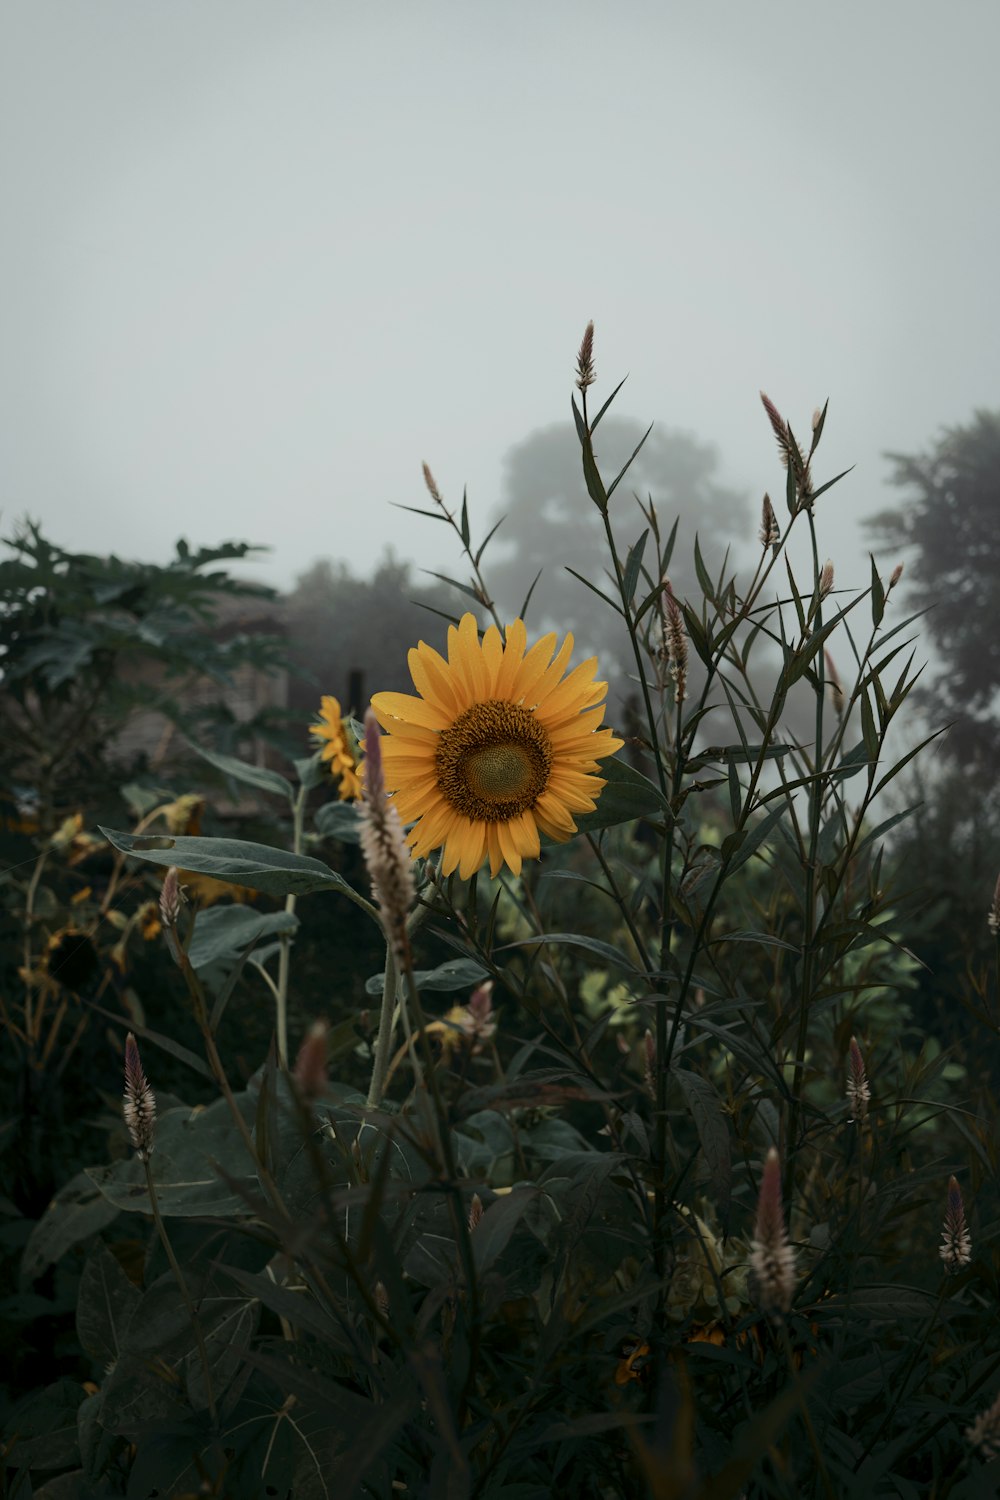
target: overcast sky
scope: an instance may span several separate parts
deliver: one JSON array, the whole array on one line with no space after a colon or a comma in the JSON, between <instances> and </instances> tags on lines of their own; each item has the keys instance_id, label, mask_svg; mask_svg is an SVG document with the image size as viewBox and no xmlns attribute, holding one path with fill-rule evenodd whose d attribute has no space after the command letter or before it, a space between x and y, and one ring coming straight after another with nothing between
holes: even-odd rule
<instances>
[{"instance_id":1,"label":"overcast sky","mask_svg":"<svg viewBox=\"0 0 1000 1500\"><path fill-rule=\"evenodd\" d=\"M587 318L597 320L598 397L628 371L622 413L693 432L719 446L723 479L754 498L781 483L758 387L805 433L813 407L832 398L817 479L857 464L824 505L824 541L842 584L867 581L858 518L887 503L885 450L917 451L980 406L998 407L1000 7L995 0L840 0L839 4L550 0L498 3L205 0L3 0L0 45L2 511L4 532L28 512L63 546L165 560L179 534L198 544L240 537L274 548L255 575L283 585L319 554L367 571L388 544L425 566L454 567L438 530L389 506L424 503L419 463L426 458L451 498L467 483L482 529L501 497L503 453L535 428L568 418L573 356Z\"/></svg>"}]
</instances>

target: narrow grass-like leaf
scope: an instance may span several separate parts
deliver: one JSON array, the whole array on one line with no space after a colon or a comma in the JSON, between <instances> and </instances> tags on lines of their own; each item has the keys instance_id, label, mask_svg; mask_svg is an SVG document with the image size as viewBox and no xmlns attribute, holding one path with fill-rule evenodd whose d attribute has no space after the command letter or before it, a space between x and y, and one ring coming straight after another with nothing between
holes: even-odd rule
<instances>
[{"instance_id":1,"label":"narrow grass-like leaf","mask_svg":"<svg viewBox=\"0 0 1000 1500\"><path fill-rule=\"evenodd\" d=\"M609 500L630 468L651 433L653 424L648 428L628 459L607 489L607 496Z\"/></svg>"},{"instance_id":2,"label":"narrow grass-like leaf","mask_svg":"<svg viewBox=\"0 0 1000 1500\"><path fill-rule=\"evenodd\" d=\"M642 565L643 554L649 534L648 527L629 551L624 572L622 589L625 601L630 604L633 598Z\"/></svg>"},{"instance_id":3,"label":"narrow grass-like leaf","mask_svg":"<svg viewBox=\"0 0 1000 1500\"><path fill-rule=\"evenodd\" d=\"M501 516L487 534L474 555L474 564L477 568L489 542L506 519L506 516Z\"/></svg>"},{"instance_id":4,"label":"narrow grass-like leaf","mask_svg":"<svg viewBox=\"0 0 1000 1500\"><path fill-rule=\"evenodd\" d=\"M522 621L525 619L530 601L536 587L542 575L543 569L540 568L536 574L528 590L522 605L518 616Z\"/></svg>"},{"instance_id":5,"label":"narrow grass-like leaf","mask_svg":"<svg viewBox=\"0 0 1000 1500\"><path fill-rule=\"evenodd\" d=\"M567 564L564 569L582 583L605 603L619 614L623 614L621 606L589 580Z\"/></svg>"},{"instance_id":6,"label":"narrow grass-like leaf","mask_svg":"<svg viewBox=\"0 0 1000 1500\"><path fill-rule=\"evenodd\" d=\"M591 432L595 431L603 417L606 413L623 386L628 377L626 375L617 385L602 405L593 419L591 423Z\"/></svg>"}]
</instances>

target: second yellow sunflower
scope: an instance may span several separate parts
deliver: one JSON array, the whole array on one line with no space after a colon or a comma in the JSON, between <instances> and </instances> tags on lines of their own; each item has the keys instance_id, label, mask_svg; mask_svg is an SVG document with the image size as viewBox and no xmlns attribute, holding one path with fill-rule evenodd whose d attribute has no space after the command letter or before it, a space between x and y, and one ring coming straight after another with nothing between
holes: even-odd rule
<instances>
[{"instance_id":1,"label":"second yellow sunflower","mask_svg":"<svg viewBox=\"0 0 1000 1500\"><path fill-rule=\"evenodd\" d=\"M623 742L601 725L607 683L594 681L598 661L592 657L565 676L574 643L570 633L556 652L557 635L549 633L529 650L524 623L519 618L506 628L506 642L492 625L480 641L476 619L470 612L448 630L448 659L422 641L407 657L418 696L391 692L376 693L371 706L387 735L382 745L385 780L404 823L415 823L407 838L415 857L443 847L442 872L468 878L488 859L494 877L505 864L518 875L524 858L540 854L540 832L561 843L577 832L573 815L593 810L605 781L594 774L600 760L618 750Z\"/></svg>"}]
</instances>

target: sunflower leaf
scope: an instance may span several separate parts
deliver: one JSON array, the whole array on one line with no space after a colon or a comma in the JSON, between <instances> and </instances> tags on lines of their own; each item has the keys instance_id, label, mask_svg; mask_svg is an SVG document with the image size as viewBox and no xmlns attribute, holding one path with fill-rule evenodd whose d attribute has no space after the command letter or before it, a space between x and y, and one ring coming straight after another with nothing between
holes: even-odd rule
<instances>
[{"instance_id":1,"label":"sunflower leaf","mask_svg":"<svg viewBox=\"0 0 1000 1500\"><path fill-rule=\"evenodd\" d=\"M668 806L655 784L626 762L618 759L602 760L599 774L607 783L599 794L595 811L574 815L578 833L589 833L645 817L662 817L668 813Z\"/></svg>"},{"instance_id":2,"label":"sunflower leaf","mask_svg":"<svg viewBox=\"0 0 1000 1500\"><path fill-rule=\"evenodd\" d=\"M247 764L234 757L202 748L189 741L189 746L204 760L226 775L237 781L284 797L290 802L294 800L293 788L287 779L278 772L262 767Z\"/></svg>"},{"instance_id":3,"label":"sunflower leaf","mask_svg":"<svg viewBox=\"0 0 1000 1500\"><path fill-rule=\"evenodd\" d=\"M192 873L205 874L234 885L248 887L269 895L303 894L320 890L339 890L357 900L357 895L343 878L317 859L247 841L186 836L168 837L158 836L152 848L152 841L129 833L101 827L100 831L117 850L162 866L173 866Z\"/></svg>"}]
</instances>

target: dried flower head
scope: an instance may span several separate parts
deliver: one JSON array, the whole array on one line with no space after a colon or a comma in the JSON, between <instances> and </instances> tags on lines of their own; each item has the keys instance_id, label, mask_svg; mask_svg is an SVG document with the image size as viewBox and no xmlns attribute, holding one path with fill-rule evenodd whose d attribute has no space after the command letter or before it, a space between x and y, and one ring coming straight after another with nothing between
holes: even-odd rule
<instances>
[{"instance_id":1,"label":"dried flower head","mask_svg":"<svg viewBox=\"0 0 1000 1500\"><path fill-rule=\"evenodd\" d=\"M811 431L815 434L822 420L823 412L822 408L816 407L813 412L811 422Z\"/></svg>"},{"instance_id":2,"label":"dried flower head","mask_svg":"<svg viewBox=\"0 0 1000 1500\"><path fill-rule=\"evenodd\" d=\"M373 895L380 908L387 935L398 956L405 954L407 942L406 929L407 917L416 896L411 856L406 844L398 810L386 794L381 753L381 734L373 711L369 708L365 715L365 781L360 823L360 839Z\"/></svg>"},{"instance_id":3,"label":"dried flower head","mask_svg":"<svg viewBox=\"0 0 1000 1500\"><path fill-rule=\"evenodd\" d=\"M468 1219L468 1228L470 1232L474 1231L483 1216L484 1211L483 1204L477 1192L472 1197Z\"/></svg>"},{"instance_id":4,"label":"dried flower head","mask_svg":"<svg viewBox=\"0 0 1000 1500\"><path fill-rule=\"evenodd\" d=\"M904 567L904 563L898 563L893 570L890 576L887 592L889 592L898 584L903 573Z\"/></svg>"},{"instance_id":5,"label":"dried flower head","mask_svg":"<svg viewBox=\"0 0 1000 1500\"><path fill-rule=\"evenodd\" d=\"M765 492L762 503L762 515L759 536L762 547L777 546L781 538L781 534L776 515L769 494Z\"/></svg>"},{"instance_id":6,"label":"dried flower head","mask_svg":"<svg viewBox=\"0 0 1000 1500\"><path fill-rule=\"evenodd\" d=\"M319 1019L310 1026L297 1054L293 1075L300 1092L305 1099L315 1099L324 1093L328 1083L327 1066L327 1044L328 1024L325 1019Z\"/></svg>"},{"instance_id":7,"label":"dried flower head","mask_svg":"<svg viewBox=\"0 0 1000 1500\"><path fill-rule=\"evenodd\" d=\"M425 462L422 462L422 470L425 485L434 502L443 509L444 505L443 499L429 465Z\"/></svg>"},{"instance_id":8,"label":"dried flower head","mask_svg":"<svg viewBox=\"0 0 1000 1500\"><path fill-rule=\"evenodd\" d=\"M806 504L811 497L813 488L809 464L802 452L788 424L768 396L761 390L760 396L777 442L782 463L786 468L790 466L795 479L797 496L800 504Z\"/></svg>"},{"instance_id":9,"label":"dried flower head","mask_svg":"<svg viewBox=\"0 0 1000 1500\"><path fill-rule=\"evenodd\" d=\"M835 663L828 649L824 648L824 656L827 682L829 689L832 707L838 716L843 716L846 704L846 697Z\"/></svg>"},{"instance_id":10,"label":"dried flower head","mask_svg":"<svg viewBox=\"0 0 1000 1500\"><path fill-rule=\"evenodd\" d=\"M125 1060L125 1086L123 1104L123 1115L130 1138L140 1160L147 1160L153 1149L156 1109L155 1097L143 1070L135 1035L129 1032L126 1039Z\"/></svg>"},{"instance_id":11,"label":"dried flower head","mask_svg":"<svg viewBox=\"0 0 1000 1500\"><path fill-rule=\"evenodd\" d=\"M867 1118L870 1099L870 1089L865 1067L864 1059L856 1038L852 1036L850 1040L847 1085L847 1096L851 1111L851 1119L860 1123Z\"/></svg>"},{"instance_id":12,"label":"dried flower head","mask_svg":"<svg viewBox=\"0 0 1000 1500\"><path fill-rule=\"evenodd\" d=\"M679 705L685 699L688 649L682 614L669 580L664 577L659 598L662 642L660 655L669 663L670 673L675 685L676 700Z\"/></svg>"},{"instance_id":13,"label":"dried flower head","mask_svg":"<svg viewBox=\"0 0 1000 1500\"><path fill-rule=\"evenodd\" d=\"M995 937L1000 936L1000 875L998 877L991 906L988 913L988 923L991 934Z\"/></svg>"},{"instance_id":14,"label":"dried flower head","mask_svg":"<svg viewBox=\"0 0 1000 1500\"><path fill-rule=\"evenodd\" d=\"M795 1288L795 1253L788 1239L784 1218L781 1187L781 1166L778 1151L773 1146L768 1152L761 1180L756 1219L749 1260L758 1303L765 1312L775 1316L785 1315L791 1307Z\"/></svg>"},{"instance_id":15,"label":"dried flower head","mask_svg":"<svg viewBox=\"0 0 1000 1500\"><path fill-rule=\"evenodd\" d=\"M832 561L828 559L824 564L820 573L818 585L819 600L823 600L830 594L834 585L834 567Z\"/></svg>"},{"instance_id":16,"label":"dried flower head","mask_svg":"<svg viewBox=\"0 0 1000 1500\"><path fill-rule=\"evenodd\" d=\"M171 928L176 926L184 899L179 880L179 870L172 865L167 871L160 893L159 904L162 923L165 928Z\"/></svg>"},{"instance_id":17,"label":"dried flower head","mask_svg":"<svg viewBox=\"0 0 1000 1500\"><path fill-rule=\"evenodd\" d=\"M578 353L576 365L577 373L576 386L582 393L596 381L596 372L593 355L594 331L594 324L592 319L587 325Z\"/></svg>"},{"instance_id":18,"label":"dried flower head","mask_svg":"<svg viewBox=\"0 0 1000 1500\"><path fill-rule=\"evenodd\" d=\"M972 1447L978 1448L983 1459L989 1461L1000 1456L1000 1394L992 1405L981 1413L970 1427L966 1429L965 1436Z\"/></svg>"},{"instance_id":19,"label":"dried flower head","mask_svg":"<svg viewBox=\"0 0 1000 1500\"><path fill-rule=\"evenodd\" d=\"M942 1240L939 1253L947 1271L955 1272L971 1262L971 1237L967 1225L961 1191L956 1178L953 1174L949 1180L947 1194L947 1205L942 1234Z\"/></svg>"},{"instance_id":20,"label":"dried flower head","mask_svg":"<svg viewBox=\"0 0 1000 1500\"><path fill-rule=\"evenodd\" d=\"M488 1039L496 1032L492 1003L493 980L486 980L474 989L468 1001L468 1010L473 1032Z\"/></svg>"}]
</instances>

